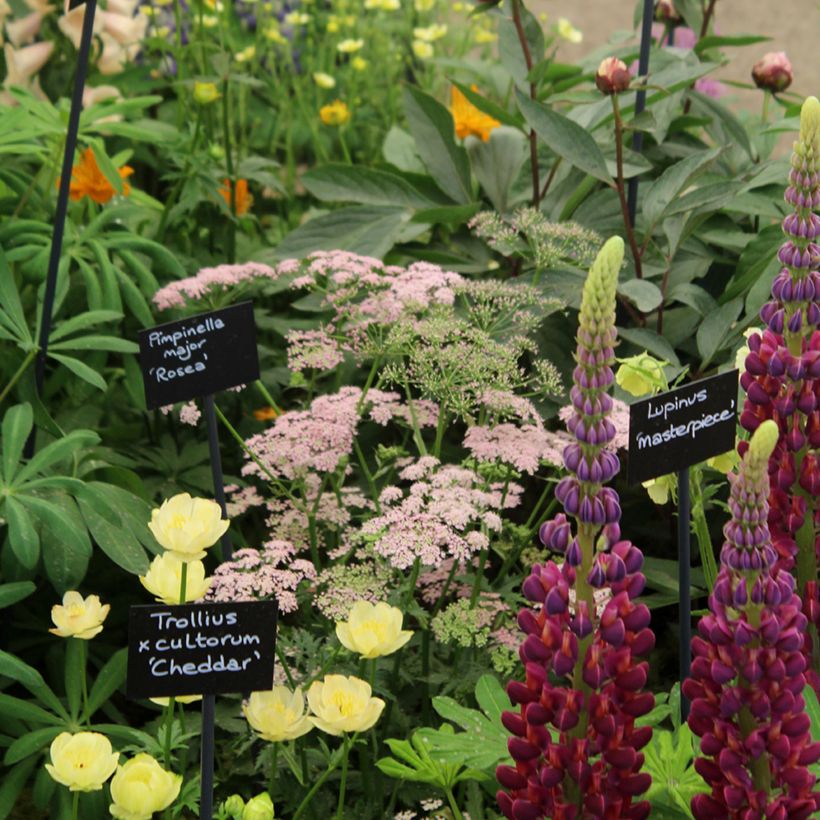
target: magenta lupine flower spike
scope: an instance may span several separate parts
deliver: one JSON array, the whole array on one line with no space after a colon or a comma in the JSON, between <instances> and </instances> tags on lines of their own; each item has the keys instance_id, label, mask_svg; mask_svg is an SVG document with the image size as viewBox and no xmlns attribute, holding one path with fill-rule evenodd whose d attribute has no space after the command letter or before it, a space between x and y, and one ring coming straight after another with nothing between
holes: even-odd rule
<instances>
[{"instance_id":1,"label":"magenta lupine flower spike","mask_svg":"<svg viewBox=\"0 0 820 820\"><path fill-rule=\"evenodd\" d=\"M732 518L724 528L725 541L721 553L721 567L709 604L710 613L701 618L692 646L694 658L690 678L683 683L683 693L692 701L688 725L701 739L702 757L696 758L695 767L712 791L693 797L691 808L696 820L723 818L727 820L802 820L820 809L820 792L814 790L816 777L806 767L820 759L820 743L813 743L803 697L806 661L801 649L806 624L792 574L777 566L777 554L772 545L767 524L769 488L768 464L779 438L778 425L769 419L758 426L736 476L731 477L730 509Z\"/></svg>"},{"instance_id":2,"label":"magenta lupine flower spike","mask_svg":"<svg viewBox=\"0 0 820 820\"><path fill-rule=\"evenodd\" d=\"M515 820L594 818L646 818L650 803L634 799L650 787L650 775L639 772L644 759L640 750L651 738L651 727L635 728L634 721L654 706L654 695L642 691L647 679L648 663L638 660L655 646L648 607L633 603L644 587L642 551L620 538L618 493L606 485L619 470L619 460L606 446L616 433L609 417L613 402L607 392L613 381L616 287L624 251L623 241L616 237L606 242L593 265L583 291L572 396L574 412L567 426L576 441L565 448L563 462L570 473L555 489L565 512L542 525L539 538L550 551L563 555L562 561L536 565L522 587L525 596L536 605L520 611L517 623L527 635L519 651L527 675L523 682L511 681L506 690L519 711L503 713L502 721L512 735L507 744L516 766L499 766L496 773L503 790L496 795L503 814Z\"/></svg>"},{"instance_id":3,"label":"magenta lupine flower spike","mask_svg":"<svg viewBox=\"0 0 820 820\"><path fill-rule=\"evenodd\" d=\"M820 521L817 499L820 494L820 308L820 132L820 102L812 96L802 108L800 139L795 143L788 188L784 197L794 210L782 222L786 238L777 255L782 266L772 285L772 300L761 309L761 317L768 327L760 334L752 334L741 383L747 395L740 422L745 429L753 432L764 419L772 419L778 424L780 436L769 463L771 487L769 518L770 535L783 569L797 569L798 587L804 598L804 611L815 626L820 622L817 588L817 556L820 540L815 534ZM811 633L805 647L811 652Z\"/></svg>"}]
</instances>

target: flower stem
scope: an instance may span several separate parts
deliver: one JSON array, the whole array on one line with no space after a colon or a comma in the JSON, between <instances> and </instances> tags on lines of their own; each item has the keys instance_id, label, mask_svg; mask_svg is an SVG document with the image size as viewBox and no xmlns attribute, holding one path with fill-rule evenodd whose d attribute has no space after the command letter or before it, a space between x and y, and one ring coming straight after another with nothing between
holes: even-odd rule
<instances>
[{"instance_id":1,"label":"flower stem","mask_svg":"<svg viewBox=\"0 0 820 820\"><path fill-rule=\"evenodd\" d=\"M350 745L348 735L345 733L343 737L342 767L340 787L336 815L337 820L341 820L343 816L344 802L345 798L347 775L348 766L349 748Z\"/></svg>"},{"instance_id":2,"label":"flower stem","mask_svg":"<svg viewBox=\"0 0 820 820\"><path fill-rule=\"evenodd\" d=\"M278 764L279 744L278 742L273 742L271 752L271 770L269 780L269 792L272 803L274 800L277 777Z\"/></svg>"},{"instance_id":3,"label":"flower stem","mask_svg":"<svg viewBox=\"0 0 820 820\"><path fill-rule=\"evenodd\" d=\"M454 820L463 820L463 816L459 809L451 788L447 787L445 791L448 803L452 812Z\"/></svg>"},{"instance_id":4,"label":"flower stem","mask_svg":"<svg viewBox=\"0 0 820 820\"><path fill-rule=\"evenodd\" d=\"M78 820L79 797L80 793L79 791L73 791L72 812L72 820Z\"/></svg>"},{"instance_id":5,"label":"flower stem","mask_svg":"<svg viewBox=\"0 0 820 820\"><path fill-rule=\"evenodd\" d=\"M702 567L708 591L712 591L718 572L711 539L706 518L701 480L702 473L699 469L691 482L692 498L692 506L691 511L692 523L698 543Z\"/></svg>"},{"instance_id":6,"label":"flower stem","mask_svg":"<svg viewBox=\"0 0 820 820\"><path fill-rule=\"evenodd\" d=\"M627 238L632 252L637 279L643 278L641 256L634 234L634 227L630 218L625 191L623 164L623 124L617 94L611 95L615 127L616 162L617 170L616 186L621 206Z\"/></svg>"},{"instance_id":7,"label":"flower stem","mask_svg":"<svg viewBox=\"0 0 820 820\"><path fill-rule=\"evenodd\" d=\"M284 411L277 404L268 390L259 378L255 383L258 389L264 398L277 414L277 416L282 415Z\"/></svg>"},{"instance_id":8,"label":"flower stem","mask_svg":"<svg viewBox=\"0 0 820 820\"><path fill-rule=\"evenodd\" d=\"M354 449L361 469L369 488L371 496L375 506L376 512L380 514L381 510L379 500L379 494L372 474L367 465L364 454L357 439L354 436L353 443Z\"/></svg>"},{"instance_id":9,"label":"flower stem","mask_svg":"<svg viewBox=\"0 0 820 820\"><path fill-rule=\"evenodd\" d=\"M319 778L314 784L297 808L293 816L293 820L298 820L303 814L315 795L330 775L335 769L337 764L331 761L324 773Z\"/></svg>"},{"instance_id":10,"label":"flower stem","mask_svg":"<svg viewBox=\"0 0 820 820\"><path fill-rule=\"evenodd\" d=\"M87 641L73 638L71 640L79 640L81 661L81 680L82 692L83 714L85 725L90 725L90 716L88 713L88 698L87 675Z\"/></svg>"},{"instance_id":11,"label":"flower stem","mask_svg":"<svg viewBox=\"0 0 820 820\"><path fill-rule=\"evenodd\" d=\"M223 81L223 103L222 107L223 121L223 129L226 166L228 177L228 186L230 194L230 209L232 217L228 224L227 244L226 253L228 263L233 264L235 260L236 226L236 188L237 182L234 171L230 133L230 108L229 98L230 88L229 81L226 76Z\"/></svg>"},{"instance_id":12,"label":"flower stem","mask_svg":"<svg viewBox=\"0 0 820 820\"><path fill-rule=\"evenodd\" d=\"M512 0L512 13L513 21L523 54L528 73L532 71L534 65L521 14L521 0ZM541 196L541 190L539 172L537 136L534 129L531 129L529 134L532 189L532 205L537 209ZM534 102L537 98L537 85L533 82L529 82L530 97Z\"/></svg>"}]
</instances>

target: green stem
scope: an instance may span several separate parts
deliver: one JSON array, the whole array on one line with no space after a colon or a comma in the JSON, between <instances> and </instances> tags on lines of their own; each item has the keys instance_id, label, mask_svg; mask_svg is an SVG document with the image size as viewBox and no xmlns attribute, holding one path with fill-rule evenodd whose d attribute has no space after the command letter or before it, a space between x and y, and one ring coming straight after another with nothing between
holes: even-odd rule
<instances>
[{"instance_id":1,"label":"green stem","mask_svg":"<svg viewBox=\"0 0 820 820\"><path fill-rule=\"evenodd\" d=\"M72 640L79 640L81 657L81 674L82 696L84 723L90 726L90 716L88 713L88 698L87 675L87 659L88 655L87 648L87 641L73 638Z\"/></svg>"},{"instance_id":2,"label":"green stem","mask_svg":"<svg viewBox=\"0 0 820 820\"><path fill-rule=\"evenodd\" d=\"M275 798L275 792L277 777L278 764L279 744L278 742L273 742L271 752L271 769L269 781L269 792L272 803Z\"/></svg>"},{"instance_id":3,"label":"green stem","mask_svg":"<svg viewBox=\"0 0 820 820\"><path fill-rule=\"evenodd\" d=\"M439 409L439 414L434 445L433 453L436 458L440 458L443 438L446 427L448 414L447 413L444 404Z\"/></svg>"},{"instance_id":4,"label":"green stem","mask_svg":"<svg viewBox=\"0 0 820 820\"><path fill-rule=\"evenodd\" d=\"M521 0L512 0L512 13L513 21L521 48L528 73L532 71L534 63L521 14ZM538 208L540 197L540 174L538 158L538 152L537 135L534 129L531 129L529 135L530 157L530 167L532 186L532 207ZM529 85L530 97L534 102L537 98L537 84L531 81Z\"/></svg>"},{"instance_id":5,"label":"green stem","mask_svg":"<svg viewBox=\"0 0 820 820\"><path fill-rule=\"evenodd\" d=\"M228 175L230 196L230 209L232 217L228 224L227 247L226 252L228 264L233 264L235 260L236 226L236 189L237 181L235 177L230 136L230 107L229 96L230 88L229 81L226 76L223 81L223 103L222 107L223 131L226 165Z\"/></svg>"},{"instance_id":6,"label":"green stem","mask_svg":"<svg viewBox=\"0 0 820 820\"><path fill-rule=\"evenodd\" d=\"M372 499L374 503L376 512L380 515L381 511L379 500L379 494L373 476L366 463L365 457L358 440L354 437L353 444L355 453L361 469L369 488Z\"/></svg>"},{"instance_id":7,"label":"green stem","mask_svg":"<svg viewBox=\"0 0 820 820\"><path fill-rule=\"evenodd\" d=\"M488 554L488 549L485 548L480 551L479 565L477 569L476 576L473 586L470 601L470 609L474 609L481 591L481 581L482 583L484 569Z\"/></svg>"},{"instance_id":8,"label":"green stem","mask_svg":"<svg viewBox=\"0 0 820 820\"><path fill-rule=\"evenodd\" d=\"M336 764L331 761L326 770L314 784L297 808L293 816L293 820L299 820L315 795L330 775L336 769Z\"/></svg>"},{"instance_id":9,"label":"green stem","mask_svg":"<svg viewBox=\"0 0 820 820\"><path fill-rule=\"evenodd\" d=\"M369 390L372 385L381 362L381 358L377 357L372 364L356 408L357 414L361 414Z\"/></svg>"},{"instance_id":10,"label":"green stem","mask_svg":"<svg viewBox=\"0 0 820 820\"><path fill-rule=\"evenodd\" d=\"M533 507L531 513L524 526L528 531L532 527L534 523L539 516L541 505L543 504L552 488L552 484L546 481L543 491Z\"/></svg>"},{"instance_id":11,"label":"green stem","mask_svg":"<svg viewBox=\"0 0 820 820\"><path fill-rule=\"evenodd\" d=\"M343 743L342 766L340 787L336 815L337 820L343 819L343 813L347 779L349 748L350 744L347 732L343 736Z\"/></svg>"},{"instance_id":12,"label":"green stem","mask_svg":"<svg viewBox=\"0 0 820 820\"><path fill-rule=\"evenodd\" d=\"M459 809L452 791L448 786L445 790L448 803L453 814L454 820L463 820L463 816Z\"/></svg>"},{"instance_id":13,"label":"green stem","mask_svg":"<svg viewBox=\"0 0 820 820\"><path fill-rule=\"evenodd\" d=\"M4 400L25 372L29 366L34 360L38 352L38 348L34 348L27 353L23 361L6 386L0 394L0 404Z\"/></svg>"},{"instance_id":14,"label":"green stem","mask_svg":"<svg viewBox=\"0 0 820 820\"><path fill-rule=\"evenodd\" d=\"M282 415L284 411L278 405L261 380L257 380L255 383L263 397L278 415Z\"/></svg>"},{"instance_id":15,"label":"green stem","mask_svg":"<svg viewBox=\"0 0 820 820\"><path fill-rule=\"evenodd\" d=\"M72 809L72 820L78 820L79 796L80 792L78 791L73 792Z\"/></svg>"},{"instance_id":16,"label":"green stem","mask_svg":"<svg viewBox=\"0 0 820 820\"><path fill-rule=\"evenodd\" d=\"M626 236L632 252L636 275L638 279L643 278L641 253L637 245L634 230L630 216L625 192L623 150L623 124L620 112L617 94L611 94L615 127L616 169L616 186L621 206Z\"/></svg>"},{"instance_id":17,"label":"green stem","mask_svg":"<svg viewBox=\"0 0 820 820\"><path fill-rule=\"evenodd\" d=\"M420 558L417 557L414 562L410 577L406 595L405 594L404 608L406 611L414 595L415 587L420 571Z\"/></svg>"},{"instance_id":18,"label":"green stem","mask_svg":"<svg viewBox=\"0 0 820 820\"><path fill-rule=\"evenodd\" d=\"M712 591L718 572L705 512L705 506L702 489L702 472L698 469L693 476L694 480L690 484L692 492L692 505L691 509L692 525L697 539L702 567L708 591Z\"/></svg>"},{"instance_id":19,"label":"green stem","mask_svg":"<svg viewBox=\"0 0 820 820\"><path fill-rule=\"evenodd\" d=\"M285 674L285 676L291 689L295 689L295 683L291 673L289 665L286 660L278 641L276 644L275 652Z\"/></svg>"}]
</instances>

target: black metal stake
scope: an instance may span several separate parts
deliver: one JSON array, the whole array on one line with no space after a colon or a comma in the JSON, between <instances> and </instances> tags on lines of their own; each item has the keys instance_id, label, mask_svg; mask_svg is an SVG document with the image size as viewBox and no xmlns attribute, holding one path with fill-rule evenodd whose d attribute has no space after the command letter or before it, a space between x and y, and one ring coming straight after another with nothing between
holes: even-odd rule
<instances>
[{"instance_id":1,"label":"black metal stake","mask_svg":"<svg viewBox=\"0 0 820 820\"><path fill-rule=\"evenodd\" d=\"M644 0L638 72L639 77L644 77L648 74L649 66L650 49L652 38L652 25L654 17L654 0ZM631 225L635 226L638 188L638 176L633 176L628 183L627 205ZM636 92L635 113L635 118L645 110L646 96L645 88ZM633 132L632 150L639 154L642 150L643 144L643 133L640 129Z\"/></svg>"},{"instance_id":2,"label":"black metal stake","mask_svg":"<svg viewBox=\"0 0 820 820\"><path fill-rule=\"evenodd\" d=\"M213 820L213 804L215 725L215 695L204 695L201 716L201 777L200 816L201 820ZM223 519L227 519L227 515L221 459L219 448L217 425L213 394L203 397L208 435L210 459L215 498L221 509ZM222 560L229 560L232 554L232 545L226 532L221 538Z\"/></svg>"},{"instance_id":3,"label":"black metal stake","mask_svg":"<svg viewBox=\"0 0 820 820\"><path fill-rule=\"evenodd\" d=\"M35 381L37 396L41 395L43 389L45 368L56 289L56 285L63 242L74 154L76 150L83 93L92 39L97 0L87 0L77 60L77 66L71 102L57 203L44 293L39 340L39 348L35 364ZM34 430L26 443L26 457L33 455L35 445Z\"/></svg>"},{"instance_id":4,"label":"black metal stake","mask_svg":"<svg viewBox=\"0 0 820 820\"><path fill-rule=\"evenodd\" d=\"M679 572L679 659L681 684L689 677L691 660L691 606L690 583L691 552L690 537L690 480L689 467L678 471L678 550ZM689 701L681 694L681 719L686 721L689 711Z\"/></svg>"}]
</instances>

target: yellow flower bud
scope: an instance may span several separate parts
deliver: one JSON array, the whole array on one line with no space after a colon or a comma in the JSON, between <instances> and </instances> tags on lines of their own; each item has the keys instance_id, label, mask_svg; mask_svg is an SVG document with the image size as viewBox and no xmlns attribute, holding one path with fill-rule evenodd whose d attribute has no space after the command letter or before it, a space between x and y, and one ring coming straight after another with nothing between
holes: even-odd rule
<instances>
[{"instance_id":1,"label":"yellow flower bud","mask_svg":"<svg viewBox=\"0 0 820 820\"><path fill-rule=\"evenodd\" d=\"M219 99L220 94L215 83L209 82L201 82L197 81L194 85L194 91L193 95L196 102L203 105L211 103Z\"/></svg>"},{"instance_id":2,"label":"yellow flower bud","mask_svg":"<svg viewBox=\"0 0 820 820\"><path fill-rule=\"evenodd\" d=\"M810 96L804 101L801 111L801 116L800 139L808 146L820 141L820 102L815 96Z\"/></svg>"},{"instance_id":3,"label":"yellow flower bud","mask_svg":"<svg viewBox=\"0 0 820 820\"><path fill-rule=\"evenodd\" d=\"M148 820L154 813L162 811L172 804L179 794L183 776L166 771L151 755L140 753L118 768L110 787L113 803L109 808L111 815L119 820Z\"/></svg>"},{"instance_id":4,"label":"yellow flower bud","mask_svg":"<svg viewBox=\"0 0 820 820\"><path fill-rule=\"evenodd\" d=\"M117 767L119 754L113 751L110 741L104 735L94 732L79 732L75 734L64 732L56 737L50 747L50 763L44 764L48 774L57 782L68 787L72 791L99 791Z\"/></svg>"},{"instance_id":5,"label":"yellow flower bud","mask_svg":"<svg viewBox=\"0 0 820 820\"><path fill-rule=\"evenodd\" d=\"M637 355L619 360L620 365L615 375L615 381L622 389L634 396L642 396L650 394L666 389L667 383L663 368L668 363L656 359L646 352Z\"/></svg>"},{"instance_id":6,"label":"yellow flower bud","mask_svg":"<svg viewBox=\"0 0 820 820\"><path fill-rule=\"evenodd\" d=\"M176 553L184 561L192 561L200 559L206 555L205 550L214 544L228 529L229 521L222 519L220 507L216 502L201 498L193 498L187 493L182 493L164 501L160 508L153 510L151 520L148 526L155 538L165 549Z\"/></svg>"},{"instance_id":7,"label":"yellow flower bud","mask_svg":"<svg viewBox=\"0 0 820 820\"><path fill-rule=\"evenodd\" d=\"M582 32L574 27L568 19L562 17L557 20L557 31L559 36L571 43L576 44L582 42L583 38Z\"/></svg>"},{"instance_id":8,"label":"yellow flower bud","mask_svg":"<svg viewBox=\"0 0 820 820\"><path fill-rule=\"evenodd\" d=\"M245 806L241 816L242 820L273 820L274 816L274 809L271 797L267 792L262 792L251 799Z\"/></svg>"},{"instance_id":9,"label":"yellow flower bud","mask_svg":"<svg viewBox=\"0 0 820 820\"><path fill-rule=\"evenodd\" d=\"M415 38L426 43L431 43L445 36L448 29L447 25L441 24L434 24L427 27L416 27L413 31Z\"/></svg>"},{"instance_id":10,"label":"yellow flower bud","mask_svg":"<svg viewBox=\"0 0 820 820\"><path fill-rule=\"evenodd\" d=\"M241 50L236 54L235 58L239 63L251 61L255 57L256 51L255 46L251 45Z\"/></svg>"},{"instance_id":11,"label":"yellow flower bud","mask_svg":"<svg viewBox=\"0 0 820 820\"><path fill-rule=\"evenodd\" d=\"M50 632L61 637L71 637L86 640L91 639L102 631L102 625L110 609L110 604L102 605L98 596L90 595L84 599L78 591L69 591L64 594L61 605L54 605L50 614L55 627Z\"/></svg>"},{"instance_id":12,"label":"yellow flower bud","mask_svg":"<svg viewBox=\"0 0 820 820\"><path fill-rule=\"evenodd\" d=\"M153 559L145 576L140 576L140 582L158 601L168 604L180 604L182 568L185 563L176 553L166 552ZM194 601L204 597L210 587L211 579L205 577L205 567L201 560L187 562L185 598L184 602Z\"/></svg>"},{"instance_id":13,"label":"yellow flower bud","mask_svg":"<svg viewBox=\"0 0 820 820\"><path fill-rule=\"evenodd\" d=\"M355 56L351 61L351 65L352 69L358 72L364 71L369 67L369 62L365 59L359 56Z\"/></svg>"},{"instance_id":14,"label":"yellow flower bud","mask_svg":"<svg viewBox=\"0 0 820 820\"><path fill-rule=\"evenodd\" d=\"M175 695L175 702L181 704L188 704L202 700L202 695ZM148 699L153 703L163 707L167 707L170 701L170 697L156 697Z\"/></svg>"},{"instance_id":15,"label":"yellow flower bud","mask_svg":"<svg viewBox=\"0 0 820 820\"><path fill-rule=\"evenodd\" d=\"M317 86L324 89L331 89L335 87L337 81L330 75L323 72L314 72L312 76Z\"/></svg>"},{"instance_id":16,"label":"yellow flower bud","mask_svg":"<svg viewBox=\"0 0 820 820\"><path fill-rule=\"evenodd\" d=\"M314 681L308 692L308 701L312 714L309 719L317 728L331 735L339 736L346 732L357 732L364 731L376 724L386 704L382 699L373 697L370 685L365 681L355 677L347 677L340 675L326 675L322 682Z\"/></svg>"},{"instance_id":17,"label":"yellow flower bud","mask_svg":"<svg viewBox=\"0 0 820 820\"><path fill-rule=\"evenodd\" d=\"M321 121L326 125L335 126L339 126L343 125L349 121L351 116L348 106L343 102L339 100L335 100L334 102L324 106L320 109L319 113Z\"/></svg>"},{"instance_id":18,"label":"yellow flower bud","mask_svg":"<svg viewBox=\"0 0 820 820\"><path fill-rule=\"evenodd\" d=\"M336 634L341 643L350 651L369 659L391 654L406 644L412 636L412 631L402 631L403 614L400 609L381 602L375 605L367 601L360 600L354 603L349 613L347 622L336 623Z\"/></svg>"},{"instance_id":19,"label":"yellow flower bud","mask_svg":"<svg viewBox=\"0 0 820 820\"><path fill-rule=\"evenodd\" d=\"M432 57L434 53L434 48L430 43L417 39L412 42L412 49L415 56L420 59L428 59Z\"/></svg>"},{"instance_id":20,"label":"yellow flower bud","mask_svg":"<svg viewBox=\"0 0 820 820\"><path fill-rule=\"evenodd\" d=\"M338 20L331 20L327 23L326 30L329 33L337 33L340 29L340 25Z\"/></svg>"},{"instance_id":21,"label":"yellow flower bud","mask_svg":"<svg viewBox=\"0 0 820 820\"><path fill-rule=\"evenodd\" d=\"M305 707L304 696L298 687L293 693L285 686L274 686L271 691L253 692L241 708L250 726L264 739L271 742L277 742L295 739L309 732L314 727L305 715Z\"/></svg>"}]
</instances>

